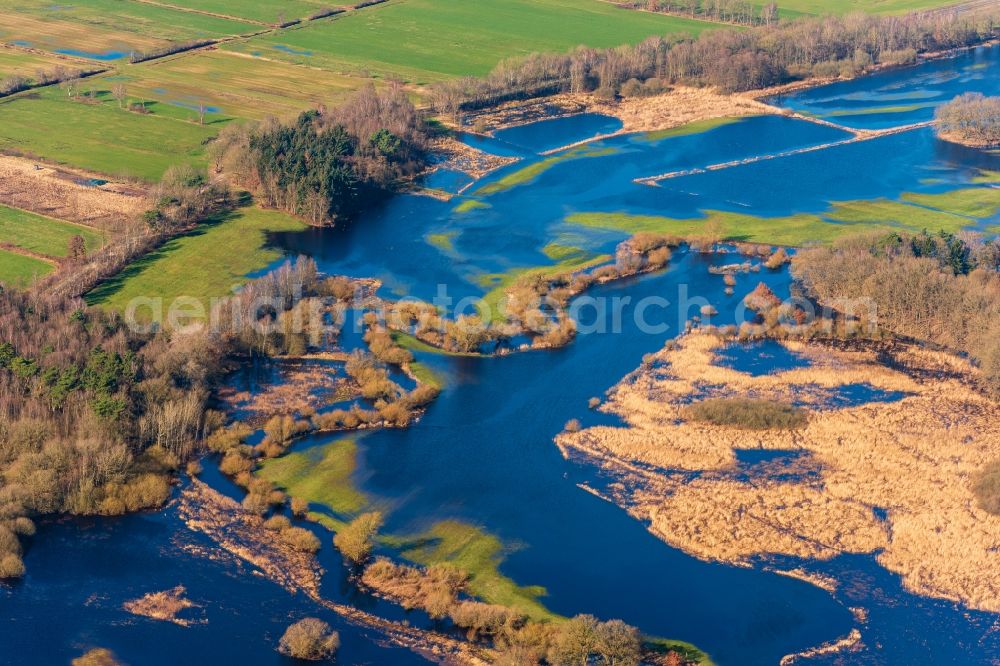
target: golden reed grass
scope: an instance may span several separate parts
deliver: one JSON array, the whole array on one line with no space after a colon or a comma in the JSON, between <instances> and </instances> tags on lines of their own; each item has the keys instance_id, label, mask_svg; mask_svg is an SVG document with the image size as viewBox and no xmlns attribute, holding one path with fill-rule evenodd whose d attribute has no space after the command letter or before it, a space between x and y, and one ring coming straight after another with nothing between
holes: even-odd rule
<instances>
[{"instance_id":1,"label":"golden reed grass","mask_svg":"<svg viewBox=\"0 0 1000 666\"><path fill-rule=\"evenodd\" d=\"M87 186L77 181L99 177L90 174L44 165L30 159L0 154L0 203L56 218L117 232L123 231L133 224L145 210L152 207L147 195L141 188L113 182L100 187Z\"/></svg>"},{"instance_id":2,"label":"golden reed grass","mask_svg":"<svg viewBox=\"0 0 1000 666\"><path fill-rule=\"evenodd\" d=\"M992 575L1000 542L1000 518L978 508L971 489L974 476L985 464L1000 457L1000 405L971 389L978 370L959 357L896 342L881 349L895 368L881 363L875 350L846 351L794 342L784 343L813 362L807 367L758 377L716 365L714 351L723 343L717 336L695 332L651 357L610 391L603 410L621 415L628 427L600 426L558 436L557 443L565 455L578 455L598 463L617 476L613 499L636 517L649 522L651 531L668 543L702 559L745 564L756 556L789 555L823 560L844 553L876 553L879 564L901 576L911 592L958 601L972 608L1000 612L1000 576ZM805 404L810 416L806 426L795 431L755 431L683 421L684 404L707 397L753 397ZM819 476L737 475L735 449L795 450L800 452ZM906 392L902 400L830 409L824 402L842 385L864 382L880 390Z\"/></svg>"}]
</instances>

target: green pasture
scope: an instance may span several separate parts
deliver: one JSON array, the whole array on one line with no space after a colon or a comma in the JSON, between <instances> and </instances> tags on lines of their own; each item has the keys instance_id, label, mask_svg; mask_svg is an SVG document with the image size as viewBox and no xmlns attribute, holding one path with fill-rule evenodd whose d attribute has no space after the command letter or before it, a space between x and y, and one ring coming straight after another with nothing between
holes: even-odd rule
<instances>
[{"instance_id":1,"label":"green pasture","mask_svg":"<svg viewBox=\"0 0 1000 666\"><path fill-rule=\"evenodd\" d=\"M59 66L71 69L94 68L93 63L32 52L8 47L0 46L0 80L16 74L33 80L38 70L50 71Z\"/></svg>"},{"instance_id":2,"label":"green pasture","mask_svg":"<svg viewBox=\"0 0 1000 666\"><path fill-rule=\"evenodd\" d=\"M103 235L97 230L81 225L74 224L35 214L27 211L0 205L0 242L18 247L38 254L59 258L67 256L70 239L79 234L84 240L86 249L89 253L104 244Z\"/></svg>"},{"instance_id":3,"label":"green pasture","mask_svg":"<svg viewBox=\"0 0 1000 666\"><path fill-rule=\"evenodd\" d=\"M49 273L54 269L54 265L40 259L20 254L6 250L0 249L0 284L21 287L26 287L36 279Z\"/></svg>"},{"instance_id":4,"label":"green pasture","mask_svg":"<svg viewBox=\"0 0 1000 666\"><path fill-rule=\"evenodd\" d=\"M344 72L368 71L378 75L395 74L418 84L455 76L487 74L501 59L536 52L565 51L582 44L594 47L609 47L641 40L651 35L684 32L694 34L715 26L711 23L646 12L629 11L600 0L496 0L488 2L457 2L453 0L393 0L387 3L226 46L242 52Z\"/></svg>"},{"instance_id":5,"label":"green pasture","mask_svg":"<svg viewBox=\"0 0 1000 666\"><path fill-rule=\"evenodd\" d=\"M43 0L0 0L0 41L26 42L28 46L50 51L75 51L69 55L107 56L111 52L122 52L127 58L128 52L147 50L170 43L248 34L261 30L261 26L240 21L173 9L159 5L131 0L81 0L68 4L58 4Z\"/></svg>"},{"instance_id":6,"label":"green pasture","mask_svg":"<svg viewBox=\"0 0 1000 666\"><path fill-rule=\"evenodd\" d=\"M97 79L83 82L81 91L94 90L96 97L93 103L71 99L66 92L54 87L0 100L0 149L32 155L55 162L113 175L129 175L152 181L158 180L169 166L184 162L205 165L204 143L215 135L224 119L210 117L206 125L196 124L194 111L146 100L150 114L141 114L121 109L109 92L113 82Z\"/></svg>"},{"instance_id":7,"label":"green pasture","mask_svg":"<svg viewBox=\"0 0 1000 666\"><path fill-rule=\"evenodd\" d=\"M108 81L125 85L130 94L189 109L196 109L201 102L222 114L250 119L261 119L269 115L289 117L321 104L335 104L365 84L364 80L297 65L247 56L243 54L218 50L172 56L134 66L125 66L117 73L103 77Z\"/></svg>"},{"instance_id":8,"label":"green pasture","mask_svg":"<svg viewBox=\"0 0 1000 666\"><path fill-rule=\"evenodd\" d=\"M322 10L337 6L341 3L335 2L327 3L320 0L200 0L166 0L163 4L194 11L270 24L278 24L311 16Z\"/></svg>"},{"instance_id":9,"label":"green pasture","mask_svg":"<svg viewBox=\"0 0 1000 666\"><path fill-rule=\"evenodd\" d=\"M162 246L134 262L113 278L101 284L87 295L87 302L123 312L133 298L163 298L164 313L172 301L180 297L192 297L201 302L207 313L212 297L223 297L232 293L233 287L245 283L247 274L264 268L282 257L279 251L266 247L266 232L293 231L305 228L303 223L283 213L255 208L243 208L221 218L202 223L195 231L168 241Z\"/></svg>"}]
</instances>

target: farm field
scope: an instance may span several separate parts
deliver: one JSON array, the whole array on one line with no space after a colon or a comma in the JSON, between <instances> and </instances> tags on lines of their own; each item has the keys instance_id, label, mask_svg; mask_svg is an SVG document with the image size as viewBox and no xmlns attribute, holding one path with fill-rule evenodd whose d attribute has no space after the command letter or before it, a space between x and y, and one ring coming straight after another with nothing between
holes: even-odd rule
<instances>
[{"instance_id":1,"label":"farm field","mask_svg":"<svg viewBox=\"0 0 1000 666\"><path fill-rule=\"evenodd\" d=\"M28 250L34 253L59 258L67 256L70 239L77 234L83 238L88 252L95 250L105 243L101 233L91 228L39 215L18 209L0 205L0 242Z\"/></svg>"},{"instance_id":2,"label":"farm field","mask_svg":"<svg viewBox=\"0 0 1000 666\"><path fill-rule=\"evenodd\" d=\"M219 50L209 50L169 57L122 69L118 74L105 76L103 80L124 84L131 95L139 95L183 108L196 109L200 103L206 104L210 111L250 119L259 119L268 115L283 116L294 115L319 103L329 104L343 98L364 84L364 79L342 76L326 71L286 63L243 56L238 53Z\"/></svg>"},{"instance_id":3,"label":"farm field","mask_svg":"<svg viewBox=\"0 0 1000 666\"><path fill-rule=\"evenodd\" d=\"M158 296L168 306L173 299L183 296L198 298L208 310L210 298L231 295L233 287L247 282L245 275L264 268L282 256L280 251L265 247L267 232L292 231L304 228L303 223L283 213L255 208L245 208L236 211L219 220L203 222L195 231L170 240L162 246L132 264L112 280L103 283L87 296L88 303L101 305L120 311L125 309L132 298Z\"/></svg>"},{"instance_id":4,"label":"farm field","mask_svg":"<svg viewBox=\"0 0 1000 666\"><path fill-rule=\"evenodd\" d=\"M416 84L457 76L486 74L503 58L543 51L565 51L580 44L601 48L639 41L651 35L681 32L696 34L715 25L711 23L644 12L627 11L600 0L508 0L504 2L473 3L444 0L397 0L341 16L227 45L227 49L344 72L368 71L378 75L397 74Z\"/></svg>"},{"instance_id":5,"label":"farm field","mask_svg":"<svg viewBox=\"0 0 1000 666\"><path fill-rule=\"evenodd\" d=\"M25 287L36 279L45 275L53 270L54 266L46 261L6 250L0 249L0 284L13 285L19 287Z\"/></svg>"},{"instance_id":6,"label":"farm field","mask_svg":"<svg viewBox=\"0 0 1000 666\"><path fill-rule=\"evenodd\" d=\"M158 180L169 166L184 162L201 165L205 163L203 143L217 132L219 118L209 118L205 126L192 122L194 111L155 102L146 103L151 114L138 114L120 109L107 87L101 88L99 79L85 83L84 90L94 89L97 101L92 103L71 100L60 89L51 87L41 91L0 101L0 149L34 155L48 160L109 174L134 176L148 180Z\"/></svg>"},{"instance_id":7,"label":"farm field","mask_svg":"<svg viewBox=\"0 0 1000 666\"><path fill-rule=\"evenodd\" d=\"M324 2L320 0L269 0L232 2L228 0L168 0L163 4L195 11L233 17L268 24L279 24L286 21L306 18L320 11L340 6L339 2ZM347 5L352 3L342 3Z\"/></svg>"},{"instance_id":8,"label":"farm field","mask_svg":"<svg viewBox=\"0 0 1000 666\"><path fill-rule=\"evenodd\" d=\"M93 63L58 56L41 54L4 46L0 46L0 80L12 75L20 75L33 79L38 70L51 70L58 66L74 69L93 68Z\"/></svg>"},{"instance_id":9,"label":"farm field","mask_svg":"<svg viewBox=\"0 0 1000 666\"><path fill-rule=\"evenodd\" d=\"M128 0L85 0L68 5L60 5L40 0L1 0L0 5L3 21L0 25L0 40L26 46L103 61L119 60L127 57L131 51L140 51L163 46L170 42L180 42L252 33L262 28L253 24Z\"/></svg>"}]
</instances>

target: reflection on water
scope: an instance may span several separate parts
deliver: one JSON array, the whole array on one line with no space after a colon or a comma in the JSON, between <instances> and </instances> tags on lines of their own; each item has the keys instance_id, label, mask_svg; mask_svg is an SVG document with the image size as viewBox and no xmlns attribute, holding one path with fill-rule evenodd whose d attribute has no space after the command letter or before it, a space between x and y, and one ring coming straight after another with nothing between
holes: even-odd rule
<instances>
[{"instance_id":1,"label":"reflection on water","mask_svg":"<svg viewBox=\"0 0 1000 666\"><path fill-rule=\"evenodd\" d=\"M988 96L1000 94L1000 79L995 70L1000 57L1000 44L974 49L952 58L936 60L914 67L894 69L863 78L805 90L771 99L772 103L852 127L874 129L892 127L930 120L937 106L965 92L979 92Z\"/></svg>"}]
</instances>

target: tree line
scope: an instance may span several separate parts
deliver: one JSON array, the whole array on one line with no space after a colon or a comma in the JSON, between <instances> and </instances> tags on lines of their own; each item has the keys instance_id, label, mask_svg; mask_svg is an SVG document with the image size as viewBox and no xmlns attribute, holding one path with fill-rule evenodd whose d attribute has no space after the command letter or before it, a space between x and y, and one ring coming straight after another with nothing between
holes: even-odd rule
<instances>
[{"instance_id":1,"label":"tree line","mask_svg":"<svg viewBox=\"0 0 1000 666\"><path fill-rule=\"evenodd\" d=\"M392 189L399 180L416 175L426 164L427 130L424 120L400 88L393 86L381 92L369 87L358 92L343 105L330 109L323 108L303 113L291 124L283 124L272 118L256 124L227 127L211 147L217 171L224 170L238 184L252 191L261 203L300 217L314 225L325 225L353 216Z\"/></svg>"},{"instance_id":2,"label":"tree line","mask_svg":"<svg viewBox=\"0 0 1000 666\"><path fill-rule=\"evenodd\" d=\"M845 16L805 17L742 30L726 29L706 31L697 37L686 35L654 36L638 44L605 49L578 47L568 54L536 54L504 60L485 78L468 77L439 83L432 87L432 100L438 112L456 114L462 110L481 108L511 99L548 95L560 92L592 92L608 98L620 94L623 88L641 94L645 89L654 92L672 84L713 86L725 93L753 90L812 77L854 76L876 65L912 64L919 54L970 46L996 36L997 17L908 15L904 16L872 16L856 13Z\"/></svg>"},{"instance_id":3,"label":"tree line","mask_svg":"<svg viewBox=\"0 0 1000 666\"><path fill-rule=\"evenodd\" d=\"M965 93L938 108L935 115L939 135L943 138L965 144L980 147L1000 146L1000 97L987 97L978 93Z\"/></svg>"},{"instance_id":4,"label":"tree line","mask_svg":"<svg viewBox=\"0 0 1000 666\"><path fill-rule=\"evenodd\" d=\"M854 315L871 319L879 328L899 335L940 345L969 355L981 368L986 389L1000 396L1000 336L996 332L1000 318L1000 241L973 234L958 236L944 232L933 234L926 232L913 235L895 233L869 234L846 238L829 247L820 247L803 250L793 258L792 273L822 303L836 304L840 299L865 298L875 306L874 310L864 309Z\"/></svg>"},{"instance_id":5,"label":"tree line","mask_svg":"<svg viewBox=\"0 0 1000 666\"><path fill-rule=\"evenodd\" d=\"M702 18L718 22L731 23L739 25L769 25L778 21L778 6L773 2L762 5L758 8L752 3L745 0L633 0L619 3L619 6L653 12L685 16L692 18Z\"/></svg>"}]
</instances>

